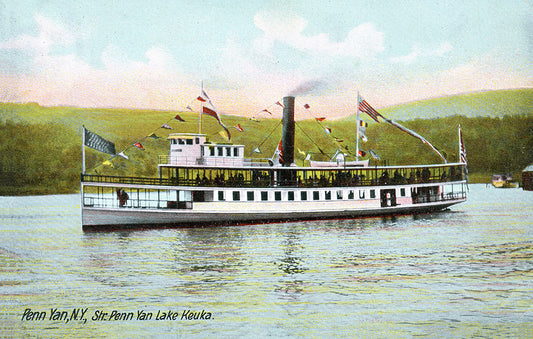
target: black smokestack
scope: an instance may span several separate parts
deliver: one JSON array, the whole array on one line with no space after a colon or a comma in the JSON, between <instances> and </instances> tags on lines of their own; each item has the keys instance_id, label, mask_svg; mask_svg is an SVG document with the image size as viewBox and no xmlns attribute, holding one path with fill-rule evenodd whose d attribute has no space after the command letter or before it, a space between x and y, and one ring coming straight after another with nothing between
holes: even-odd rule
<instances>
[{"instance_id":1,"label":"black smokestack","mask_svg":"<svg viewBox=\"0 0 533 339\"><path fill-rule=\"evenodd\" d=\"M283 166L290 166L294 161L294 141L295 129L294 112L294 108L295 98L292 96L288 96L283 98L283 115L282 146L283 158L284 162Z\"/></svg>"}]
</instances>

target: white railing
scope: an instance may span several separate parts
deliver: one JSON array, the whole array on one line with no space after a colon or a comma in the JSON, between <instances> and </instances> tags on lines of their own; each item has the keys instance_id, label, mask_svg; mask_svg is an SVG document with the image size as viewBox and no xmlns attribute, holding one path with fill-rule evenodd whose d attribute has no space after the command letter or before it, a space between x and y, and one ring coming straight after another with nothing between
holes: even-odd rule
<instances>
[{"instance_id":1,"label":"white railing","mask_svg":"<svg viewBox=\"0 0 533 339\"><path fill-rule=\"evenodd\" d=\"M186 166L197 166L220 167L244 167L242 166L251 167L269 167L269 159L250 159L226 157L191 157L179 156L159 155L159 164L163 165Z\"/></svg>"}]
</instances>

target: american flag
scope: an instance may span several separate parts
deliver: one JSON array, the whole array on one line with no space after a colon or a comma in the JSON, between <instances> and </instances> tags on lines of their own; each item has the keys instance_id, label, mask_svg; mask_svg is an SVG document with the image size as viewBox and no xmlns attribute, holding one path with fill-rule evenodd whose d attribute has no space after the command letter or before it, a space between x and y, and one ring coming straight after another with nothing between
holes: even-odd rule
<instances>
[{"instance_id":1,"label":"american flag","mask_svg":"<svg viewBox=\"0 0 533 339\"><path fill-rule=\"evenodd\" d=\"M364 100L361 100L359 103L359 110L362 112L366 113L371 117L377 122L379 123L378 117L382 116Z\"/></svg>"},{"instance_id":2,"label":"american flag","mask_svg":"<svg viewBox=\"0 0 533 339\"><path fill-rule=\"evenodd\" d=\"M460 145L460 162L466 164L467 162L467 156L466 149L464 144L462 132L460 128L459 127Z\"/></svg>"}]
</instances>

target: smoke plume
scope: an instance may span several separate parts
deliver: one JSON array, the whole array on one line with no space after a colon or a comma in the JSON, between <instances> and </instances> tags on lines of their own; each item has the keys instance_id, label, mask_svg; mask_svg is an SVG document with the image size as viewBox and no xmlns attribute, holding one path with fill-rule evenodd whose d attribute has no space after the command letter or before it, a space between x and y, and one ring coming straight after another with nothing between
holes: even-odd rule
<instances>
[{"instance_id":1,"label":"smoke plume","mask_svg":"<svg viewBox=\"0 0 533 339\"><path fill-rule=\"evenodd\" d=\"M306 81L297 86L296 88L290 91L288 95L291 96L299 96L312 93L316 94L324 89L327 85L325 81L318 79L316 80L312 80Z\"/></svg>"}]
</instances>

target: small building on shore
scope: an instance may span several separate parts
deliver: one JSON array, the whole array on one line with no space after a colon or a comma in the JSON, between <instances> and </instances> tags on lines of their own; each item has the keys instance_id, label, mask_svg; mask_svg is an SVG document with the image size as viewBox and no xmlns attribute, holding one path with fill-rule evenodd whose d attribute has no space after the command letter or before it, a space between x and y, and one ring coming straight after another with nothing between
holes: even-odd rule
<instances>
[{"instance_id":1,"label":"small building on shore","mask_svg":"<svg viewBox=\"0 0 533 339\"><path fill-rule=\"evenodd\" d=\"M533 191L533 164L532 164L528 166L522 171L522 185L524 190L526 190Z\"/></svg>"}]
</instances>

